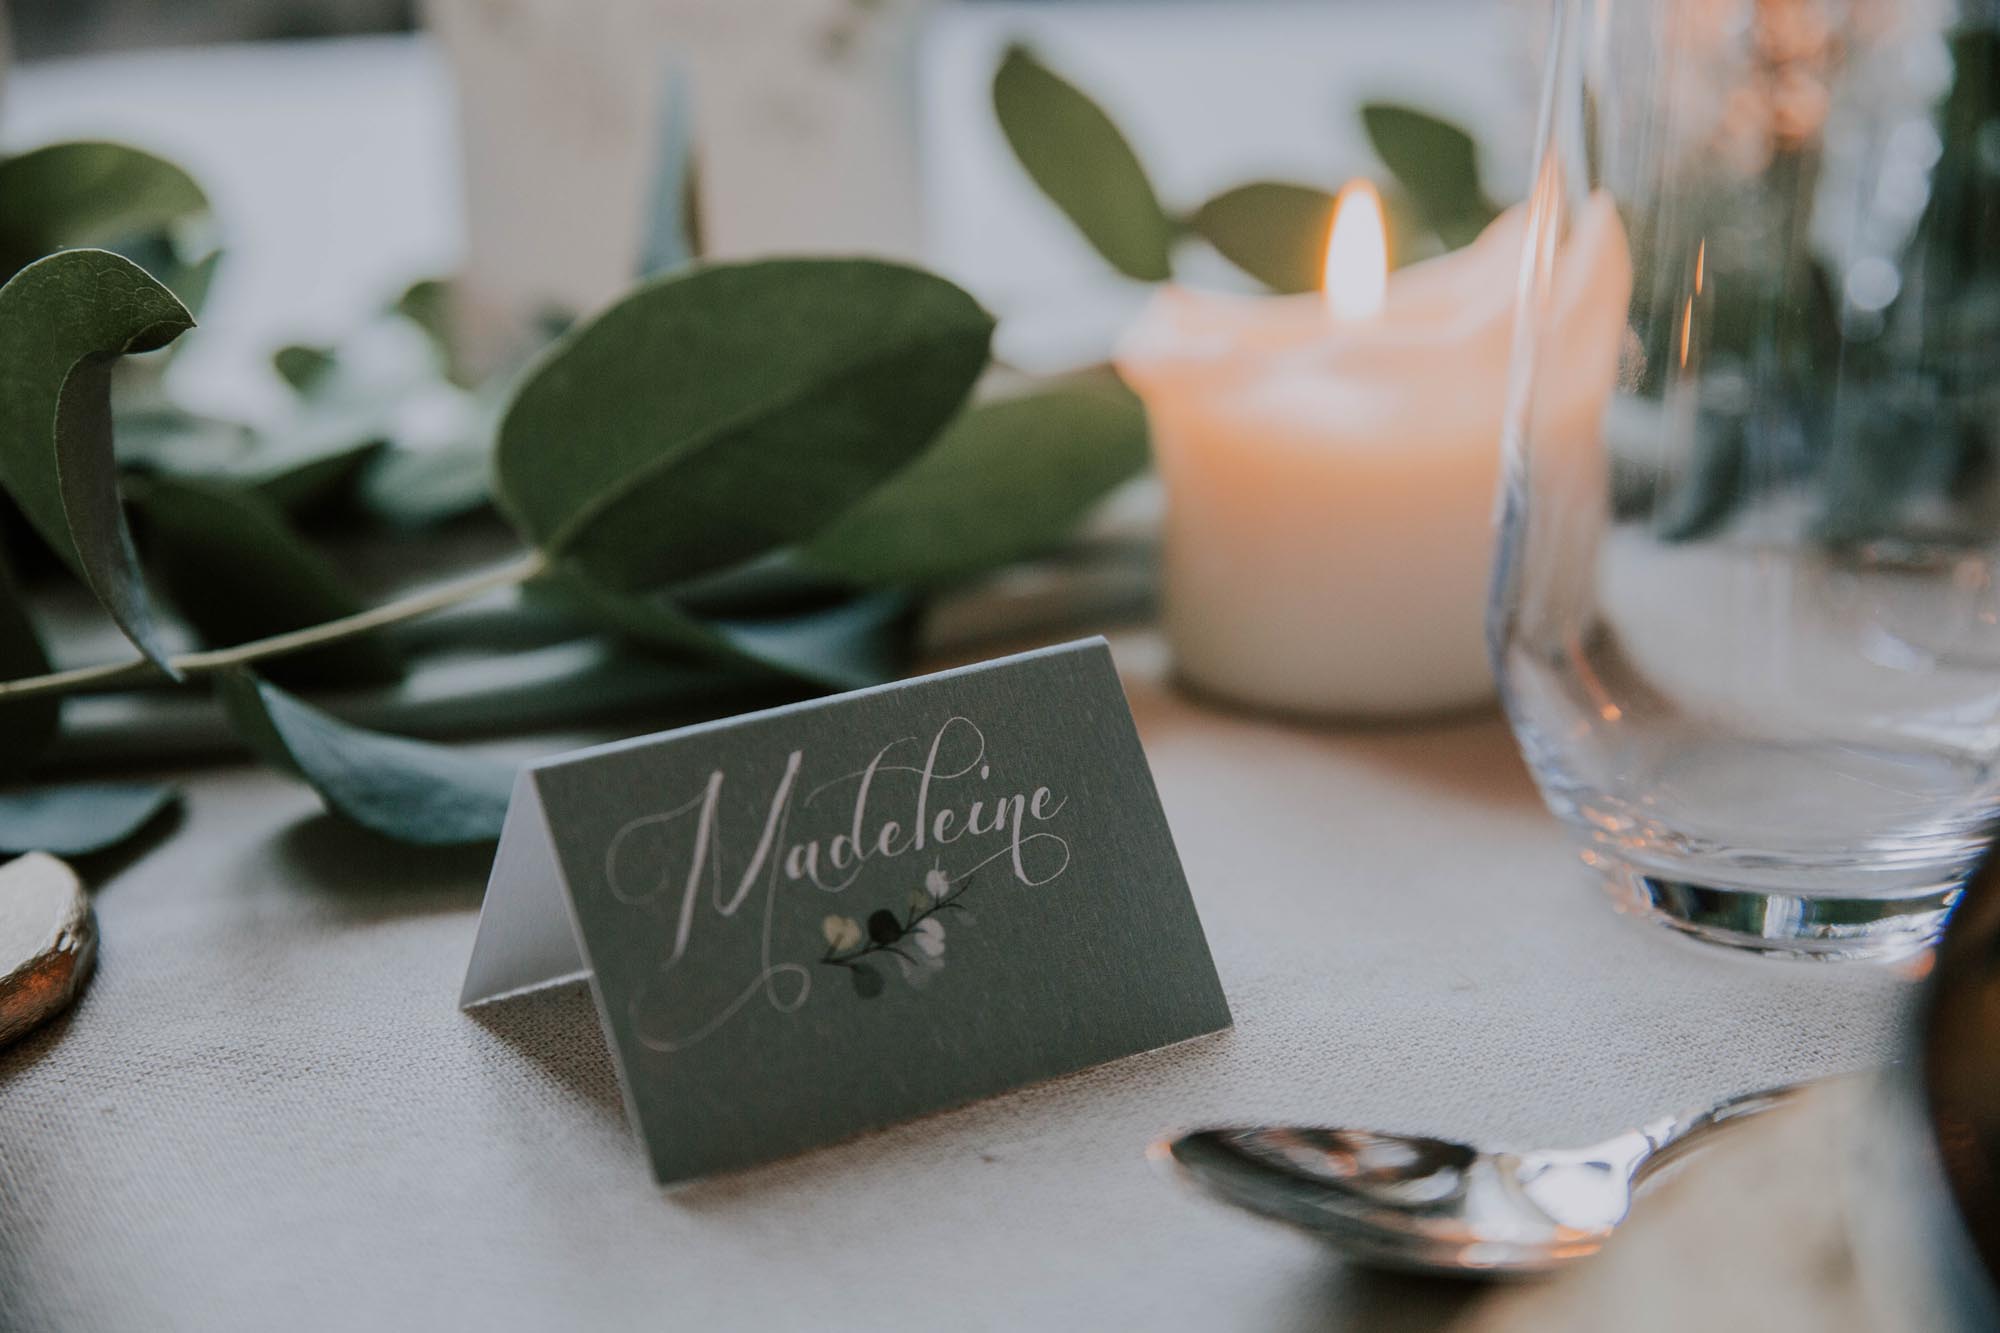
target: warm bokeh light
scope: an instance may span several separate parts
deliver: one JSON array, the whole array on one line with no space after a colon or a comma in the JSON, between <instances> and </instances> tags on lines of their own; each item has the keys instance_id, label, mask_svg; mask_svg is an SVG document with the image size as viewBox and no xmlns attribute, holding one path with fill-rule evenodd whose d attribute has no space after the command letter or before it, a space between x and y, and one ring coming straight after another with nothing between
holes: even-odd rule
<instances>
[{"instance_id":1,"label":"warm bokeh light","mask_svg":"<svg viewBox=\"0 0 2000 1333\"><path fill-rule=\"evenodd\" d=\"M1324 270L1323 291L1329 310L1336 319L1345 322L1368 320L1380 314L1385 300L1388 259L1385 220L1380 196L1373 184L1365 180L1355 180L1342 187L1335 206Z\"/></svg>"}]
</instances>

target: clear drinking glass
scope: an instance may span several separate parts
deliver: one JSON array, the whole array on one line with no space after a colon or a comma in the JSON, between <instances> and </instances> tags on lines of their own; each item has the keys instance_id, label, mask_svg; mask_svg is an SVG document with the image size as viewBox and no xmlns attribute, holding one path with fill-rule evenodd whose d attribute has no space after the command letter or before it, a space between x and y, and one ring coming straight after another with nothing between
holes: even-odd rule
<instances>
[{"instance_id":1,"label":"clear drinking glass","mask_svg":"<svg viewBox=\"0 0 2000 1333\"><path fill-rule=\"evenodd\" d=\"M1656 917L1710 940L1776 953L1837 957L1894 955L1930 941L1989 832L2000 792L2000 594L2000 91L2000 4L1930 0L1556 0L1518 317L1489 641L1511 723L1546 799L1620 894Z\"/></svg>"}]
</instances>

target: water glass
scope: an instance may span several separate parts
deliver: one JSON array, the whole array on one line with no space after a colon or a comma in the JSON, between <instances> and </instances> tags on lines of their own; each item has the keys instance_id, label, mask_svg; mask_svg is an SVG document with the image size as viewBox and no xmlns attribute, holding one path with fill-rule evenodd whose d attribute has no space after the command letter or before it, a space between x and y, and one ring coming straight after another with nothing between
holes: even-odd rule
<instances>
[{"instance_id":1,"label":"water glass","mask_svg":"<svg viewBox=\"0 0 2000 1333\"><path fill-rule=\"evenodd\" d=\"M1546 800L1625 902L1699 937L1770 953L1826 958L1903 954L1932 940L1995 820L2000 752L2000 141L2000 6L1965 0L1556 0L1522 273L1488 640L1510 721ZM1622 303L1623 333L1606 340L1590 311Z\"/></svg>"}]
</instances>

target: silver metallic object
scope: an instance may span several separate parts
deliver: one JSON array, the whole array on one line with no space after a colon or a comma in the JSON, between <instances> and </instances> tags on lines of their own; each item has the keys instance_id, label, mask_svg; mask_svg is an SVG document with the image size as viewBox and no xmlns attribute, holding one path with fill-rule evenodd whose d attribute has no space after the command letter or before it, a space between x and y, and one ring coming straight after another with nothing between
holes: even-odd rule
<instances>
[{"instance_id":1,"label":"silver metallic object","mask_svg":"<svg viewBox=\"0 0 2000 1333\"><path fill-rule=\"evenodd\" d=\"M1156 1163L1209 1194L1253 1213L1306 1230L1371 1265L1421 1273L1500 1277L1543 1273L1595 1254L1626 1216L1636 1192L1656 1173L1724 1125L1780 1105L1799 1089L1787 1087L1738 1096L1703 1111L1660 1119L1585 1148L1518 1151L1486 1150L1450 1140L1343 1128L1265 1127L1208 1129L1158 1141L1148 1153Z\"/></svg>"}]
</instances>

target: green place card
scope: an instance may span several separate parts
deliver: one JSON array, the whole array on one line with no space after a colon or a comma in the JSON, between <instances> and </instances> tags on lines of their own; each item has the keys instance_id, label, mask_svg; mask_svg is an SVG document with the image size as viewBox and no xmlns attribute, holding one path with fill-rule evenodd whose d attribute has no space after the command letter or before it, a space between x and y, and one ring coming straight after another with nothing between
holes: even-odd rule
<instances>
[{"instance_id":1,"label":"green place card","mask_svg":"<svg viewBox=\"0 0 2000 1333\"><path fill-rule=\"evenodd\" d=\"M1231 1019L1107 645L1099 638L831 698L576 752L529 766L514 790L460 1003L467 1007L587 973L636 1128L663 1183L779 1157L922 1113L1228 1027Z\"/></svg>"}]
</instances>

